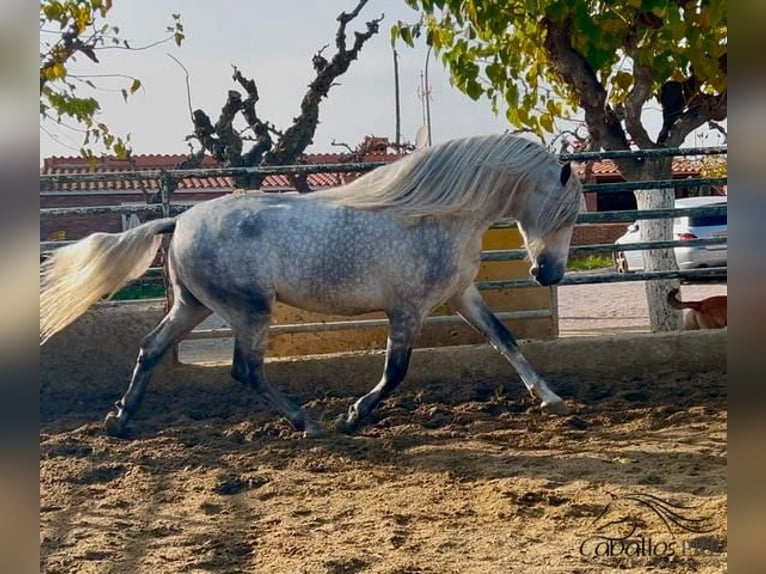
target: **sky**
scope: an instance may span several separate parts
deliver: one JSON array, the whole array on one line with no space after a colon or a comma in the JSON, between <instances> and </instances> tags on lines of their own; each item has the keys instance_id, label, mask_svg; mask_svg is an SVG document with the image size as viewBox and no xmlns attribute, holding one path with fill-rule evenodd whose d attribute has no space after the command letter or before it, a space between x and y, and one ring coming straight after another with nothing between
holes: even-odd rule
<instances>
[{"instance_id":1,"label":"sky","mask_svg":"<svg viewBox=\"0 0 766 574\"><path fill-rule=\"evenodd\" d=\"M169 43L138 51L115 49L99 51L100 65L91 64L87 59L72 66L72 71L85 74L122 74L140 79L143 87L125 103L119 91L131 83L127 78L93 78L100 89L94 94L103 106L99 121L105 121L116 134L130 133L134 154L187 153L189 148L185 138L191 131L184 71L167 54L175 56L189 70L192 107L204 109L215 122L229 90L237 87L231 79L233 64L257 83L260 96L256 109L260 117L285 130L299 112L301 100L313 75L311 56L325 44L331 44L323 54L332 54L339 12L353 10L356 0L325 0L314 2L303 0L216 0L166 0L158 3L147 0L117 0L107 20L136 48L167 37L166 27L172 23L171 13L180 13L186 36L181 48ZM365 30L365 21L386 14L379 33L366 43L360 54L320 106L320 122L309 152L343 151L330 145L333 140L355 146L369 135L395 138L395 108L393 62L389 29L398 20L413 22L417 15L400 0L371 0L348 28L349 43L353 41L353 30ZM497 117L491 112L488 99L474 101L449 85L449 75L438 59L432 57L429 64L431 121L433 143L456 137L502 132L509 127L502 110ZM399 46L399 63L402 140L413 141L424 120L419 88L426 61L426 47L423 41L414 48ZM52 136L40 131L40 157L78 155L82 135L72 130L46 125ZM645 118L651 134L656 134L660 125L658 111L649 109ZM721 143L714 133L705 140L691 138L686 144L717 145Z\"/></svg>"}]
</instances>

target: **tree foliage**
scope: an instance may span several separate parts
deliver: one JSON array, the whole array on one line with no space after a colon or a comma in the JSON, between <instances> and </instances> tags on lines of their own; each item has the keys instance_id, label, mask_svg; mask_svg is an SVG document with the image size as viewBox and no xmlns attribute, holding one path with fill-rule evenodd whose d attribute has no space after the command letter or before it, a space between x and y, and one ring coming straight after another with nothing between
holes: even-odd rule
<instances>
[{"instance_id":1,"label":"tree foliage","mask_svg":"<svg viewBox=\"0 0 766 574\"><path fill-rule=\"evenodd\" d=\"M555 132L556 120L582 110L591 135L599 148L622 149L629 147L629 140L638 147L679 146L690 132L710 120L726 118L726 88L727 18L724 0L407 0L408 5L422 12L417 24L399 23L392 28L392 36L412 45L416 37L423 35L449 69L455 85L473 99L486 95L496 111L500 102L507 103L507 119L513 126L539 132ZM640 118L645 104L654 97L663 109L663 128L652 141Z\"/></svg>"},{"instance_id":2,"label":"tree foliage","mask_svg":"<svg viewBox=\"0 0 766 574\"><path fill-rule=\"evenodd\" d=\"M422 35L449 69L454 84L474 100L486 96L496 112L501 102L507 104L506 118L514 126L540 133L557 131L557 120L582 113L587 124L590 149L620 150L632 148L679 147L692 131L712 120L721 121L727 116L727 0L404 0L421 14L414 24L400 22L391 29L393 43L400 39L411 46ZM625 178L642 180L668 178L671 174L671 158L646 159L628 158L615 160ZM648 281L647 288L652 330L672 329L679 321L664 301L668 281ZM635 192L639 209L672 208L674 193L669 190L643 190ZM672 249L645 251L647 271L677 268ZM650 220L641 225L643 239L669 239L671 230L670 220ZM652 138L642 116L651 100L656 100L662 110L662 127Z\"/></svg>"},{"instance_id":3,"label":"tree foliage","mask_svg":"<svg viewBox=\"0 0 766 574\"><path fill-rule=\"evenodd\" d=\"M66 125L83 133L81 152L86 157L93 157L91 145L99 143L122 159L129 153L129 133L125 137L113 134L107 125L97 119L101 107L99 101L91 95L83 95L83 91L90 92L97 87L95 78L100 75L73 73L70 66L82 57L94 64L99 64L98 52L107 49L133 49L128 40L122 37L119 27L109 24L107 19L112 6L112 0L40 0L40 114L42 123L51 122ZM169 36L152 45L170 41L180 45L185 36L179 14L174 14L172 24L166 28ZM120 91L125 100L142 88L140 79L126 76L124 85ZM66 122L74 122L74 127Z\"/></svg>"}]
</instances>

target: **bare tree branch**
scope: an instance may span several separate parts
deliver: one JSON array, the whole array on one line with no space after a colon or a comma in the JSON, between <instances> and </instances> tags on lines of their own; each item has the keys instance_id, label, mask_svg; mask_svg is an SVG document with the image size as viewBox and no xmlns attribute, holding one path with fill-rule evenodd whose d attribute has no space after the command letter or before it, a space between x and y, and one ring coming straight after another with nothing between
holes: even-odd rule
<instances>
[{"instance_id":1,"label":"bare tree branch","mask_svg":"<svg viewBox=\"0 0 766 574\"><path fill-rule=\"evenodd\" d=\"M625 107L625 124L628 132L636 145L643 149L656 147L649 136L641 120L641 114L645 103L652 95L652 90L653 78L651 69L647 66L636 68L634 75L635 82L633 87L626 100Z\"/></svg>"},{"instance_id":2,"label":"bare tree branch","mask_svg":"<svg viewBox=\"0 0 766 574\"><path fill-rule=\"evenodd\" d=\"M682 113L678 120L674 123L669 132L665 144L669 147L679 147L690 133L710 120L721 121L727 118L727 90L720 94L706 94L698 93L687 110Z\"/></svg>"},{"instance_id":3,"label":"bare tree branch","mask_svg":"<svg viewBox=\"0 0 766 574\"><path fill-rule=\"evenodd\" d=\"M329 58L323 54L329 45L323 46L312 58L315 77L310 83L301 103L300 113L286 130L280 131L272 124L259 118L256 112L256 105L259 99L258 88L254 80L246 78L235 66L233 79L245 93L245 98L239 91L231 90L221 111L218 121L213 125L208 115L202 110L196 110L192 113L194 129L193 138L199 141L203 149L221 163L228 166L285 165L297 162L306 149L312 142L319 120L319 106L339 77L347 71L351 63L356 60L363 46L371 37L379 32L379 24L384 16L368 21L364 32L354 32L354 41L349 49L347 41L347 27L358 15L369 0L360 0L351 12L343 12L336 18L339 23L335 39L336 52ZM233 125L237 114L241 114L254 136L255 144L243 154L243 141L250 139L245 130L238 132ZM236 183L252 187L260 185L262 177L238 178ZM292 178L302 192L309 191L308 184L300 178ZM272 135L277 137L275 144Z\"/></svg>"},{"instance_id":4,"label":"bare tree branch","mask_svg":"<svg viewBox=\"0 0 766 574\"><path fill-rule=\"evenodd\" d=\"M549 54L555 70L566 84L572 86L584 111L591 138L595 146L608 150L629 149L629 143L616 111L607 103L607 94L593 70L580 54L572 47L570 38L572 21L568 18L558 23L548 18L542 18L542 24L546 29L545 49ZM616 160L625 175L636 173L639 168L635 160Z\"/></svg>"},{"instance_id":5,"label":"bare tree branch","mask_svg":"<svg viewBox=\"0 0 766 574\"><path fill-rule=\"evenodd\" d=\"M301 174L289 174L288 178L292 185L299 193L303 194L311 192L310 187L308 183L308 174L303 173Z\"/></svg>"},{"instance_id":6,"label":"bare tree branch","mask_svg":"<svg viewBox=\"0 0 766 574\"><path fill-rule=\"evenodd\" d=\"M327 95L335 80L347 71L352 61L356 59L365 42L379 32L379 24L383 17L366 22L367 29L364 33L356 32L354 46L349 50L339 50L332 58L327 65L317 72L317 76L310 84L301 104L301 113L286 131L273 150L267 153L264 159L270 165L281 165L295 160L312 141L318 122L320 101ZM345 39L345 26L352 18L347 15L343 18L344 12L339 18L341 25L337 34L341 34L341 27ZM354 18L358 12L367 0L361 0L352 14Z\"/></svg>"},{"instance_id":7,"label":"bare tree branch","mask_svg":"<svg viewBox=\"0 0 766 574\"><path fill-rule=\"evenodd\" d=\"M240 110L242 106L242 98L240 93L234 90L229 90L227 100L222 109L218 120L214 127L215 132L218 136L219 140L224 144L224 155L227 166L237 167L242 165L241 150L242 152L242 142L233 126L233 122L236 115Z\"/></svg>"},{"instance_id":8,"label":"bare tree branch","mask_svg":"<svg viewBox=\"0 0 766 574\"><path fill-rule=\"evenodd\" d=\"M595 139L607 149L628 148L626 138L616 114L607 103L607 95L591 67L572 46L570 40L571 20L567 19L562 22L556 22L544 17L543 23L547 31L545 46L551 57L557 72L568 85L572 86L586 114L586 119Z\"/></svg>"},{"instance_id":9,"label":"bare tree branch","mask_svg":"<svg viewBox=\"0 0 766 574\"><path fill-rule=\"evenodd\" d=\"M194 117L193 112L191 95L190 84L190 75L188 70L178 58L169 53L165 54L176 62L179 67L184 71L185 77L186 91L187 99L187 103L190 116L189 116L192 121Z\"/></svg>"},{"instance_id":10,"label":"bare tree branch","mask_svg":"<svg viewBox=\"0 0 766 574\"><path fill-rule=\"evenodd\" d=\"M712 130L717 131L723 135L725 142L728 138L728 134L726 129L715 121L711 120L708 123L708 128Z\"/></svg>"},{"instance_id":11,"label":"bare tree branch","mask_svg":"<svg viewBox=\"0 0 766 574\"><path fill-rule=\"evenodd\" d=\"M337 21L340 22L336 36L336 46L341 53L346 52L346 27L349 22L356 18L363 7L367 4L368 0L360 0L354 10L350 13L343 12L337 17Z\"/></svg>"},{"instance_id":12,"label":"bare tree branch","mask_svg":"<svg viewBox=\"0 0 766 574\"><path fill-rule=\"evenodd\" d=\"M331 146L341 147L345 147L347 149L350 154L354 154L358 152L348 144L344 142L338 142L333 138L331 142Z\"/></svg>"}]
</instances>

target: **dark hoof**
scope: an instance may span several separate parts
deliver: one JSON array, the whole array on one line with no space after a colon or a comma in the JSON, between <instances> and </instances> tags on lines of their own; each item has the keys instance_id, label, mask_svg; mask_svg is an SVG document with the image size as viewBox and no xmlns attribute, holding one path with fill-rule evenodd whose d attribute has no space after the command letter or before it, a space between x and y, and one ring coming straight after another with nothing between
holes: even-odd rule
<instances>
[{"instance_id":1,"label":"dark hoof","mask_svg":"<svg viewBox=\"0 0 766 574\"><path fill-rule=\"evenodd\" d=\"M336 420L334 426L335 430L339 433L349 435L353 435L359 427L358 423L350 422L346 416L340 415Z\"/></svg>"},{"instance_id":2,"label":"dark hoof","mask_svg":"<svg viewBox=\"0 0 766 574\"><path fill-rule=\"evenodd\" d=\"M127 434L126 423L125 419L120 419L117 414L113 412L109 412L106 416L103 423L104 429L107 435L118 438L125 438Z\"/></svg>"},{"instance_id":3,"label":"dark hoof","mask_svg":"<svg viewBox=\"0 0 766 574\"><path fill-rule=\"evenodd\" d=\"M544 402L540 405L543 412L552 414L561 415L566 415L570 413L570 409L562 399L557 401Z\"/></svg>"},{"instance_id":4,"label":"dark hoof","mask_svg":"<svg viewBox=\"0 0 766 574\"><path fill-rule=\"evenodd\" d=\"M307 418L305 421L303 431L303 438L319 438L323 437L325 433L321 427L311 420Z\"/></svg>"}]
</instances>

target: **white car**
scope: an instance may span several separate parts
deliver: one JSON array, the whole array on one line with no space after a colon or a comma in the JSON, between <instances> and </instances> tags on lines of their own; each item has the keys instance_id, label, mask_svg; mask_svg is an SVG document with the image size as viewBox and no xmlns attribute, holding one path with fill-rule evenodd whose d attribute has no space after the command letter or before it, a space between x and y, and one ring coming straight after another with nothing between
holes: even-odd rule
<instances>
[{"instance_id":1,"label":"white car","mask_svg":"<svg viewBox=\"0 0 766 574\"><path fill-rule=\"evenodd\" d=\"M687 240L709 238L727 237L727 214L720 215L689 215L675 218L673 224L673 240ZM722 244L691 247L679 246L674 247L679 270L698 268L727 266L727 244ZM644 270L643 250L614 251L613 257L615 268L619 272ZM679 199L675 201L675 208L689 208L727 203L727 196L708 196ZM627 232L615 241L616 246L641 242L638 221L627 226Z\"/></svg>"}]
</instances>

